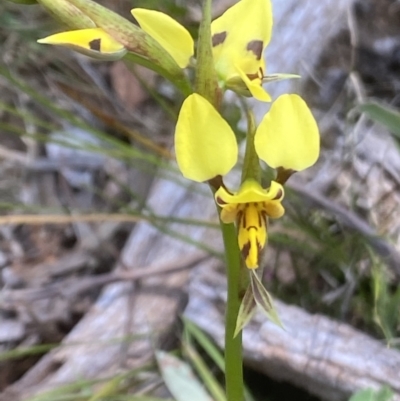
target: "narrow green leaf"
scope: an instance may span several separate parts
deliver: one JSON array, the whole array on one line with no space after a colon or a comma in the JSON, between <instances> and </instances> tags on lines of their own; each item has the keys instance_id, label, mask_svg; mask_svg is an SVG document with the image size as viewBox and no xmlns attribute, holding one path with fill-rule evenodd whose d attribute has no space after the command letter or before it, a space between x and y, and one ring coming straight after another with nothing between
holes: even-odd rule
<instances>
[{"instance_id":1,"label":"narrow green leaf","mask_svg":"<svg viewBox=\"0 0 400 401\"><path fill-rule=\"evenodd\" d=\"M120 376L116 376L105 383L97 390L95 394L88 399L88 401L97 401L104 400L105 397L115 396L119 391L120 385L124 378Z\"/></svg>"},{"instance_id":2,"label":"narrow green leaf","mask_svg":"<svg viewBox=\"0 0 400 401\"><path fill-rule=\"evenodd\" d=\"M374 390L370 388L368 388L357 392L350 397L349 401L374 401Z\"/></svg>"},{"instance_id":3,"label":"narrow green leaf","mask_svg":"<svg viewBox=\"0 0 400 401\"><path fill-rule=\"evenodd\" d=\"M257 274L256 269L252 269L250 276L251 286L254 298L255 301L262 311L264 312L268 319L282 328L284 327L281 322L277 312L275 308L271 297L261 282Z\"/></svg>"},{"instance_id":4,"label":"narrow green leaf","mask_svg":"<svg viewBox=\"0 0 400 401\"><path fill-rule=\"evenodd\" d=\"M376 397L376 401L390 401L392 400L394 396L394 392L392 390L389 386L385 385L377 392Z\"/></svg>"},{"instance_id":5,"label":"narrow green leaf","mask_svg":"<svg viewBox=\"0 0 400 401\"><path fill-rule=\"evenodd\" d=\"M168 389L177 401L212 401L211 397L206 392L203 386L195 376L192 370L188 364L169 354L161 351L156 351L156 358L162 375Z\"/></svg>"},{"instance_id":6,"label":"narrow green leaf","mask_svg":"<svg viewBox=\"0 0 400 401\"><path fill-rule=\"evenodd\" d=\"M396 138L400 139L400 112L394 108L388 105L381 104L374 101L369 101L371 102L366 102L360 105L359 108L361 111L366 113L371 119L384 125L396 136Z\"/></svg>"},{"instance_id":7,"label":"narrow green leaf","mask_svg":"<svg viewBox=\"0 0 400 401\"><path fill-rule=\"evenodd\" d=\"M211 340L201 329L188 319L183 318L184 325L189 335L193 337L207 354L213 361L221 370L223 372L225 372L225 364L223 356L221 352ZM255 401L248 388L245 386L245 401Z\"/></svg>"},{"instance_id":8,"label":"narrow green leaf","mask_svg":"<svg viewBox=\"0 0 400 401\"><path fill-rule=\"evenodd\" d=\"M218 367L223 372L225 368L224 363L224 359L220 351L207 335L205 335L203 331L191 321L185 318L183 318L185 328L188 332L199 344Z\"/></svg>"},{"instance_id":9,"label":"narrow green leaf","mask_svg":"<svg viewBox=\"0 0 400 401\"><path fill-rule=\"evenodd\" d=\"M204 361L201 357L197 351L189 341L185 340L182 345L184 350L190 361L196 370L202 382L208 390L215 401L227 401L225 395L224 391L219 383L210 371Z\"/></svg>"},{"instance_id":10,"label":"narrow green leaf","mask_svg":"<svg viewBox=\"0 0 400 401\"><path fill-rule=\"evenodd\" d=\"M363 390L358 391L354 394L353 394L349 400L350 401L389 401L393 398L394 394L392 390L387 386L382 386L379 390L375 390L371 388L361 389Z\"/></svg>"},{"instance_id":11,"label":"narrow green leaf","mask_svg":"<svg viewBox=\"0 0 400 401\"><path fill-rule=\"evenodd\" d=\"M256 303L253 294L251 285L249 285L246 291L241 304L238 315L235 330L234 337L244 328L253 316L256 311Z\"/></svg>"}]
</instances>

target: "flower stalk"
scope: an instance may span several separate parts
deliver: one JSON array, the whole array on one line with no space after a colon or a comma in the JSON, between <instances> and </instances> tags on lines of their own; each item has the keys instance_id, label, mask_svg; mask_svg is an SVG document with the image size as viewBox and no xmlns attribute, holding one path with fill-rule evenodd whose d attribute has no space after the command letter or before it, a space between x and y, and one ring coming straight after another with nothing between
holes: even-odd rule
<instances>
[{"instance_id":1,"label":"flower stalk","mask_svg":"<svg viewBox=\"0 0 400 401\"><path fill-rule=\"evenodd\" d=\"M225 320L225 383L226 399L230 401L243 401L244 393L243 373L242 350L242 338L241 333L235 336L236 324L241 303L241 262L240 251L238 247L236 230L234 224L227 225L220 221L220 225L223 237L225 254L227 281L227 300ZM195 85L195 91L210 103L217 110L219 110L222 96L222 92L218 85L217 76L214 64L212 49L211 24L211 0L204 0L203 7L203 15L199 30L199 36L197 54L197 63ZM211 190L213 190L212 183L210 183Z\"/></svg>"}]
</instances>

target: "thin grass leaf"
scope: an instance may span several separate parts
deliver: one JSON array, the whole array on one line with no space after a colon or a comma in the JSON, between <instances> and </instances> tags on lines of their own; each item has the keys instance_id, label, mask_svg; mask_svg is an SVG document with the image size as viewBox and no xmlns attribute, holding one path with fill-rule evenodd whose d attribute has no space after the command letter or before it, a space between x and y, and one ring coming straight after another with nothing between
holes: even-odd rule
<instances>
[{"instance_id":1,"label":"thin grass leaf","mask_svg":"<svg viewBox=\"0 0 400 401\"><path fill-rule=\"evenodd\" d=\"M225 363L223 355L219 348L218 349L208 336L197 326L192 322L185 318L183 318L186 334L193 337L202 348L213 361L221 370L224 374L225 370ZM245 401L255 401L248 388L245 385Z\"/></svg>"},{"instance_id":2,"label":"thin grass leaf","mask_svg":"<svg viewBox=\"0 0 400 401\"><path fill-rule=\"evenodd\" d=\"M211 395L215 401L227 401L224 390L216 379L210 371L204 361L194 347L189 343L191 342L186 339L182 344L183 349L190 360L190 361L196 370L202 382L208 390Z\"/></svg>"},{"instance_id":3,"label":"thin grass leaf","mask_svg":"<svg viewBox=\"0 0 400 401\"><path fill-rule=\"evenodd\" d=\"M221 352L209 338L204 333L200 328L186 318L183 318L184 326L189 335L193 337L207 354L218 367L224 372L224 360L223 356Z\"/></svg>"},{"instance_id":4,"label":"thin grass leaf","mask_svg":"<svg viewBox=\"0 0 400 401\"><path fill-rule=\"evenodd\" d=\"M43 354L48 352L52 349L60 345L58 344L44 344L40 345L37 345L29 347L18 348L8 351L0 353L0 361L10 360L29 356Z\"/></svg>"},{"instance_id":5,"label":"thin grass leaf","mask_svg":"<svg viewBox=\"0 0 400 401\"><path fill-rule=\"evenodd\" d=\"M119 392L121 383L123 381L124 377L118 376L113 378L101 386L101 387L93 396L88 399L88 401L97 401L104 400L104 397L108 397L113 396L113 397Z\"/></svg>"},{"instance_id":6,"label":"thin grass leaf","mask_svg":"<svg viewBox=\"0 0 400 401\"><path fill-rule=\"evenodd\" d=\"M387 386L383 386L381 389L377 390L370 388L363 389L359 391L352 395L349 401L389 401L393 398L394 394L392 390Z\"/></svg>"},{"instance_id":7,"label":"thin grass leaf","mask_svg":"<svg viewBox=\"0 0 400 401\"><path fill-rule=\"evenodd\" d=\"M362 112L366 113L371 119L384 125L391 131L396 138L400 140L400 112L396 109L388 105L383 104L373 101L369 101L371 102L366 102L360 105L359 108Z\"/></svg>"}]
</instances>

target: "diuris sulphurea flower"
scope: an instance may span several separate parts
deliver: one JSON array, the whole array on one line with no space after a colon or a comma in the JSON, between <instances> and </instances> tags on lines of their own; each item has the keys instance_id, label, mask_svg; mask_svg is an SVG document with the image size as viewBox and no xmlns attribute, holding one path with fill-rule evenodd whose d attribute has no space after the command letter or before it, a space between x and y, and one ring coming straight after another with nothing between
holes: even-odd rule
<instances>
[{"instance_id":1,"label":"diuris sulphurea flower","mask_svg":"<svg viewBox=\"0 0 400 401\"><path fill-rule=\"evenodd\" d=\"M178 166L185 177L198 182L210 181L216 177L226 175L236 164L238 157L238 147L234 133L228 124L208 101L197 94L192 94L184 101L179 116L175 134L175 148ZM256 164L260 158L271 167L294 171L301 171L314 164L319 156L319 134L317 125L307 105L298 95L288 94L279 97L272 105L270 110L264 117L252 136L248 136L254 143ZM215 191L215 200L221 209L220 217L223 223L236 223L238 234L238 243L247 267L252 270L259 266L260 254L267 241L268 218L279 218L285 213L281 203L284 196L284 190L281 184L273 180L266 189L262 187L256 174L247 174L236 192L231 191L223 184Z\"/></svg>"},{"instance_id":2,"label":"diuris sulphurea flower","mask_svg":"<svg viewBox=\"0 0 400 401\"><path fill-rule=\"evenodd\" d=\"M272 13L270 0L240 0L219 17L211 23L212 47L215 68L222 88L234 90L241 94L252 96L261 101L271 101L270 96L262 87L265 71L264 51L270 40L272 27ZM141 27L169 52L178 64L183 68L187 67L194 54L194 44L189 32L184 27L167 15L157 11L145 9L133 9L131 12Z\"/></svg>"},{"instance_id":3,"label":"diuris sulphurea flower","mask_svg":"<svg viewBox=\"0 0 400 401\"><path fill-rule=\"evenodd\" d=\"M153 70L170 80L186 95L192 92L188 81L180 67L171 56L160 44L141 28L114 12L91 0L38 0L46 9L64 21L72 30L58 33L40 40L39 43L65 46L92 57L105 60L115 60L121 58L128 53L130 60Z\"/></svg>"}]
</instances>

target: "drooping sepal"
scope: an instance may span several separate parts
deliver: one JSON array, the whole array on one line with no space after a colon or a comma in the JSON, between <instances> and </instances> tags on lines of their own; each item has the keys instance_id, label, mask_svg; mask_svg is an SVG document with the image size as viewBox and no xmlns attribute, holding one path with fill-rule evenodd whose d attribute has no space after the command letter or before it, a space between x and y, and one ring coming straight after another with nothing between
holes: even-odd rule
<instances>
[{"instance_id":1,"label":"drooping sepal","mask_svg":"<svg viewBox=\"0 0 400 401\"><path fill-rule=\"evenodd\" d=\"M238 153L238 148L235 136L229 125L209 102L200 95L195 93L186 98L181 108L179 115L175 133L175 149L178 166L185 177L194 181L203 182L211 179L219 175L225 175L231 170L237 161Z\"/></svg>"},{"instance_id":2,"label":"drooping sepal","mask_svg":"<svg viewBox=\"0 0 400 401\"><path fill-rule=\"evenodd\" d=\"M267 317L270 321L282 328L284 328L280 319L277 311L274 305L271 297L263 285L258 275L256 270L250 270L250 279L252 294L257 305L260 309Z\"/></svg>"},{"instance_id":3,"label":"drooping sepal","mask_svg":"<svg viewBox=\"0 0 400 401\"><path fill-rule=\"evenodd\" d=\"M301 171L313 165L318 160L320 142L318 126L310 110L304 101L300 96L293 94L286 94L280 96L272 105L270 110L264 117L257 129L255 137L255 146L258 156L272 168L277 168L281 167L287 170Z\"/></svg>"},{"instance_id":4,"label":"drooping sepal","mask_svg":"<svg viewBox=\"0 0 400 401\"><path fill-rule=\"evenodd\" d=\"M38 43L64 46L72 49L78 52L97 59L108 60L117 60L123 57L127 51L123 45L116 40L101 28L94 28L92 29L87 29L64 32L58 33L39 40Z\"/></svg>"},{"instance_id":5,"label":"drooping sepal","mask_svg":"<svg viewBox=\"0 0 400 401\"><path fill-rule=\"evenodd\" d=\"M254 315L256 311L256 303L253 294L251 285L249 285L246 290L239 309L234 335L235 338L239 333L249 322Z\"/></svg>"}]
</instances>

